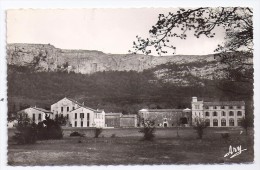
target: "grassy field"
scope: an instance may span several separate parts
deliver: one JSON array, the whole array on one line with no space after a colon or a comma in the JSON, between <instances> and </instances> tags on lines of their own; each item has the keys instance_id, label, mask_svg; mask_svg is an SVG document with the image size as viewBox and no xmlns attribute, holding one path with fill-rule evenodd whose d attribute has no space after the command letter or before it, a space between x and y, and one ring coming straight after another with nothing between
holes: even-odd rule
<instances>
[{"instance_id":1,"label":"grassy field","mask_svg":"<svg viewBox=\"0 0 260 170\"><path fill-rule=\"evenodd\" d=\"M248 163L253 162L254 156L253 145L253 131L252 128L246 136L245 132L241 134L241 128L207 128L202 140L197 139L195 131L191 128L181 128L179 131L180 137L177 137L176 128L157 129L154 141L142 141L142 134L140 134L138 128L124 129L104 129L99 138L94 138L93 130L87 129L77 129L64 129L64 138L60 140L37 141L37 144L27 145L16 145L13 140L9 140L8 151L8 164L13 166L20 165L100 165L155 164L197 164L201 163L205 164L212 163ZM223 157L229 150L230 145L234 147L241 145L243 149L248 149L239 155L233 158ZM85 134L85 137L68 137L72 131L78 131ZM224 131L229 131L230 135L228 140L223 139L220 133ZM10 137L14 134L14 129L8 131ZM112 138L113 133L116 137Z\"/></svg>"}]
</instances>

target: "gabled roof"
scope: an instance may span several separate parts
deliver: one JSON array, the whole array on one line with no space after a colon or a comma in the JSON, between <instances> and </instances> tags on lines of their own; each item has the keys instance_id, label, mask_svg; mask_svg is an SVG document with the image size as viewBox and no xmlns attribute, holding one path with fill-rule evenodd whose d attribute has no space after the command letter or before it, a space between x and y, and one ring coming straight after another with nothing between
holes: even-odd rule
<instances>
[{"instance_id":1,"label":"gabled roof","mask_svg":"<svg viewBox=\"0 0 260 170\"><path fill-rule=\"evenodd\" d=\"M79 105L79 106L83 106L84 105L75 100L71 98L65 97L66 98L71 101Z\"/></svg>"},{"instance_id":2,"label":"gabled roof","mask_svg":"<svg viewBox=\"0 0 260 170\"><path fill-rule=\"evenodd\" d=\"M54 113L50 111L42 108L32 107L34 109L41 111L45 113L52 113L52 114Z\"/></svg>"},{"instance_id":3,"label":"gabled roof","mask_svg":"<svg viewBox=\"0 0 260 170\"><path fill-rule=\"evenodd\" d=\"M215 102L205 102L203 103L205 107L206 106L244 106L245 104L245 102L243 101L217 101Z\"/></svg>"},{"instance_id":4,"label":"gabled roof","mask_svg":"<svg viewBox=\"0 0 260 170\"><path fill-rule=\"evenodd\" d=\"M78 109L83 108L81 107L94 111L96 113L102 113L102 111L100 111L87 107L83 105L81 105L81 106L73 110L71 110L71 112Z\"/></svg>"},{"instance_id":5,"label":"gabled roof","mask_svg":"<svg viewBox=\"0 0 260 170\"><path fill-rule=\"evenodd\" d=\"M54 113L50 111L42 108L32 107L31 107L18 111L18 113L27 109L34 109L45 113L49 113L53 114Z\"/></svg>"}]
</instances>

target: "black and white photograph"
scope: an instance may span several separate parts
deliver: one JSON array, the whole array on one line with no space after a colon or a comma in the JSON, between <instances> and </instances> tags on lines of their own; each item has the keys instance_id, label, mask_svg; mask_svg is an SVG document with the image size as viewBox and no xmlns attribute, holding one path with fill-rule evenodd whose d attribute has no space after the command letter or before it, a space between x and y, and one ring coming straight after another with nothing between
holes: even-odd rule
<instances>
[{"instance_id":1,"label":"black and white photograph","mask_svg":"<svg viewBox=\"0 0 260 170\"><path fill-rule=\"evenodd\" d=\"M255 126L260 123L255 121L255 107L258 102L254 100L255 93L254 60L255 41L254 30L255 22L254 17L255 9L251 6L239 6L176 6L148 8L64 8L51 9L29 8L9 9L5 11L6 36L5 55L6 79L6 96L1 99L6 105L6 121L6 162L8 167L25 166L66 166L151 165L240 165L255 164Z\"/></svg>"}]
</instances>

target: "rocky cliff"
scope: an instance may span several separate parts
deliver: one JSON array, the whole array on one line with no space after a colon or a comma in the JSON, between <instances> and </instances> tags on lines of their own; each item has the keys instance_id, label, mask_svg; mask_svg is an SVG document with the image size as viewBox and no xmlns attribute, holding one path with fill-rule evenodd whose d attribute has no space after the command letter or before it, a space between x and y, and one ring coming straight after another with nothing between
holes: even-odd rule
<instances>
[{"instance_id":1,"label":"rocky cliff","mask_svg":"<svg viewBox=\"0 0 260 170\"><path fill-rule=\"evenodd\" d=\"M11 65L28 66L34 67L40 71L53 71L61 69L66 69L66 70L84 74L93 73L99 71L107 71L111 70L124 71L131 71L129 70L141 71L163 64L168 63L183 64L188 63L201 62L208 63L216 61L213 55L188 55L160 56L156 56L136 54L106 54L102 52L98 51L80 50L66 50L57 48L52 45L48 44L7 44L7 63ZM214 71L210 66L210 72Z\"/></svg>"}]
</instances>

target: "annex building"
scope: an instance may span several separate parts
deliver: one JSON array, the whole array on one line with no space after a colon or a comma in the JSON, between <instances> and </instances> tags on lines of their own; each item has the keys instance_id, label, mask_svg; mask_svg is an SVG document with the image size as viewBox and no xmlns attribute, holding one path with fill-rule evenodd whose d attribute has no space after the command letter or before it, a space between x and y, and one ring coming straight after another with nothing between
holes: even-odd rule
<instances>
[{"instance_id":1,"label":"annex building","mask_svg":"<svg viewBox=\"0 0 260 170\"><path fill-rule=\"evenodd\" d=\"M192 109L192 120L194 124L197 118L204 118L208 126L213 127L228 127L241 126L241 120L245 115L245 102L243 101L221 101L209 102L199 101L198 102L197 97L192 97L192 103L191 101Z\"/></svg>"},{"instance_id":2,"label":"annex building","mask_svg":"<svg viewBox=\"0 0 260 170\"><path fill-rule=\"evenodd\" d=\"M192 124L192 117L191 110L187 108L188 109L145 109L139 110L138 115L139 119L138 124L139 122L139 126L143 126L142 123L143 121L148 119L153 120L155 120L155 126L158 127L167 127L186 126L184 127L191 126Z\"/></svg>"}]
</instances>

